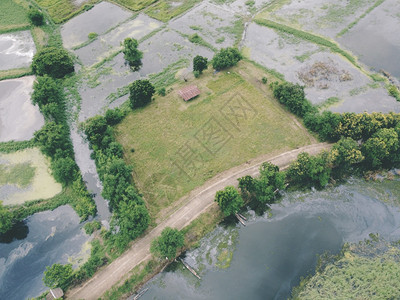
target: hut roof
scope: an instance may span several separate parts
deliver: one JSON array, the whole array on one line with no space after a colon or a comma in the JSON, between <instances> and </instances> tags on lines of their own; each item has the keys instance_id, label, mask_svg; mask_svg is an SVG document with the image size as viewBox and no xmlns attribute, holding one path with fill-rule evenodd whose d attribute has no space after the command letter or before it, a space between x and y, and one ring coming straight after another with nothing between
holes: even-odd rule
<instances>
[{"instance_id":1,"label":"hut roof","mask_svg":"<svg viewBox=\"0 0 400 300\"><path fill-rule=\"evenodd\" d=\"M182 89L178 91L179 95L186 101L187 101L199 95L200 93L200 91L196 85L189 85L191 86L187 86Z\"/></svg>"},{"instance_id":2,"label":"hut roof","mask_svg":"<svg viewBox=\"0 0 400 300\"><path fill-rule=\"evenodd\" d=\"M47 294L46 299L51 300L58 299L62 297L63 297L64 294L61 288L56 288L54 289L50 289L49 293Z\"/></svg>"}]
</instances>

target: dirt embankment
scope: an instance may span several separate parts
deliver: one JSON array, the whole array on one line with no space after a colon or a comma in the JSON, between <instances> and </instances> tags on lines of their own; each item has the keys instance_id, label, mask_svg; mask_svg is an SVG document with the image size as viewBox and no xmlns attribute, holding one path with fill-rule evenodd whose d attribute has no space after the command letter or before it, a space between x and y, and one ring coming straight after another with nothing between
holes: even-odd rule
<instances>
[{"instance_id":1,"label":"dirt embankment","mask_svg":"<svg viewBox=\"0 0 400 300\"><path fill-rule=\"evenodd\" d=\"M114 285L127 279L129 272L137 265L151 257L150 250L150 244L153 239L158 236L165 227L170 227L181 229L188 225L211 206L216 204L214 200L215 193L220 190L229 185L233 185L237 186L237 178L247 175L256 176L259 174L259 167L263 162L268 161L278 166L282 169L287 167L290 163L296 159L298 154L302 152L307 152L312 155L316 154L331 147L331 145L326 143L319 143L306 146L301 148L286 152L274 157L271 157L267 155L261 156L246 163L221 173L210 180L200 187L192 191L189 196L185 196L186 202L179 208L146 235L135 242L129 250L109 265L97 272L95 276L80 286L67 293L67 299L97 299L101 296Z\"/></svg>"}]
</instances>

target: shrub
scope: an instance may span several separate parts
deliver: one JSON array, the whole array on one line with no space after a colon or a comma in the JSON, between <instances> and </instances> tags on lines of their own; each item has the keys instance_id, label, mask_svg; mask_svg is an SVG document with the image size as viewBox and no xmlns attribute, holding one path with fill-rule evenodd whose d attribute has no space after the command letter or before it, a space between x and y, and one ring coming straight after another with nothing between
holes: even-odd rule
<instances>
[{"instance_id":1,"label":"shrub","mask_svg":"<svg viewBox=\"0 0 400 300\"><path fill-rule=\"evenodd\" d=\"M215 70L221 70L235 65L242 59L242 55L240 53L238 49L229 47L227 48L221 48L219 52L215 54L212 60L212 65Z\"/></svg>"},{"instance_id":2,"label":"shrub","mask_svg":"<svg viewBox=\"0 0 400 300\"><path fill-rule=\"evenodd\" d=\"M129 98L130 100L130 105L132 109L138 108L144 106L150 102L155 91L155 87L151 84L149 80L136 80L129 86L130 94Z\"/></svg>"},{"instance_id":3,"label":"shrub","mask_svg":"<svg viewBox=\"0 0 400 300\"><path fill-rule=\"evenodd\" d=\"M32 65L32 70L35 74L39 76L48 75L54 78L61 78L68 74L74 72L74 64L72 58L66 50L53 47L46 47L36 53L33 58Z\"/></svg>"},{"instance_id":4,"label":"shrub","mask_svg":"<svg viewBox=\"0 0 400 300\"><path fill-rule=\"evenodd\" d=\"M268 80L266 77L262 77L262 83L265 84L269 81Z\"/></svg>"},{"instance_id":5,"label":"shrub","mask_svg":"<svg viewBox=\"0 0 400 300\"><path fill-rule=\"evenodd\" d=\"M278 100L282 104L286 105L291 112L301 117L312 110L312 106L310 102L305 98L304 87L297 84L293 84L288 82L284 82L284 83L276 85L273 90L274 95Z\"/></svg>"},{"instance_id":6,"label":"shrub","mask_svg":"<svg viewBox=\"0 0 400 300\"><path fill-rule=\"evenodd\" d=\"M90 32L88 35L88 39L91 40L96 39L98 36L98 34L94 32Z\"/></svg>"},{"instance_id":7,"label":"shrub","mask_svg":"<svg viewBox=\"0 0 400 300\"><path fill-rule=\"evenodd\" d=\"M84 231L85 229L86 234L90 235L97 230L99 230L101 227L101 223L99 221L95 220L94 221L86 223L84 226Z\"/></svg>"},{"instance_id":8,"label":"shrub","mask_svg":"<svg viewBox=\"0 0 400 300\"><path fill-rule=\"evenodd\" d=\"M165 96L166 95L166 91L165 87L161 87L163 88L159 88L157 91L157 94L161 96Z\"/></svg>"},{"instance_id":9,"label":"shrub","mask_svg":"<svg viewBox=\"0 0 400 300\"><path fill-rule=\"evenodd\" d=\"M194 57L193 62L193 71L196 72L196 71L200 74L201 74L203 70L207 69L208 59L205 57L203 57L198 55ZM197 75L196 79L198 77ZM196 74L195 75L196 77Z\"/></svg>"},{"instance_id":10,"label":"shrub","mask_svg":"<svg viewBox=\"0 0 400 300\"><path fill-rule=\"evenodd\" d=\"M121 122L125 116L125 112L118 108L114 108L116 109L108 109L105 114L105 119L107 124L111 126L113 126Z\"/></svg>"},{"instance_id":11,"label":"shrub","mask_svg":"<svg viewBox=\"0 0 400 300\"><path fill-rule=\"evenodd\" d=\"M44 24L44 18L43 13L38 10L35 8L31 7L28 12L28 17L31 23L36 26L40 26Z\"/></svg>"},{"instance_id":12,"label":"shrub","mask_svg":"<svg viewBox=\"0 0 400 300\"><path fill-rule=\"evenodd\" d=\"M123 48L122 52L124 53L124 57L127 62L128 62L130 66L137 70L139 69L142 63L141 62L142 56L143 58L143 54L142 52L138 50L138 43L136 39L132 38L126 38L122 44Z\"/></svg>"}]
</instances>

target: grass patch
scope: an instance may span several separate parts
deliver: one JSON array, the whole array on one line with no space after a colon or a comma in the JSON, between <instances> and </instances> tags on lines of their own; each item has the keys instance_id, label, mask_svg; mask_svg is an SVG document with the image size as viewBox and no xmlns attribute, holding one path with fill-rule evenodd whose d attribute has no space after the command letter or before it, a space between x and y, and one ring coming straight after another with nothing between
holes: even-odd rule
<instances>
[{"instance_id":1,"label":"grass patch","mask_svg":"<svg viewBox=\"0 0 400 300\"><path fill-rule=\"evenodd\" d=\"M310 278L302 281L298 287L293 290L293 299L397 299L400 288L400 283L398 279L400 271L400 265L399 261L400 253L398 246L389 245L382 247L375 245L380 242L373 238L357 245L351 245L344 249L341 255L332 262L327 264L324 268L317 270L316 274ZM372 245L378 248L367 251L359 248L372 247Z\"/></svg>"},{"instance_id":2,"label":"grass patch","mask_svg":"<svg viewBox=\"0 0 400 300\"><path fill-rule=\"evenodd\" d=\"M29 20L27 16L28 8L28 4L23 0L0 0L0 33L3 33L12 31L29 29L30 25Z\"/></svg>"},{"instance_id":3,"label":"grass patch","mask_svg":"<svg viewBox=\"0 0 400 300\"><path fill-rule=\"evenodd\" d=\"M238 67L213 75L211 69L205 71L201 77L190 83L179 83L172 87L175 91L188 84L197 84L202 94L191 102L185 103L176 92L171 92L164 97L155 96L155 101L146 107L129 113L122 123L115 128L116 140L123 145L126 159L134 168L134 180L143 194L152 217L156 217L159 212L173 203L178 199L220 172L243 163L262 154L276 153L302 146L311 143L313 139L304 128L300 128L293 120L293 116L286 112L273 98L271 91L259 81L265 74L264 70L242 61ZM229 105L244 105L246 112L238 110L237 115L230 114ZM207 131L215 129L221 136L208 136ZM269 75L268 81L272 82L277 79Z\"/></svg>"},{"instance_id":4,"label":"grass patch","mask_svg":"<svg viewBox=\"0 0 400 300\"><path fill-rule=\"evenodd\" d=\"M179 3L175 0L161 0L147 9L146 9L145 13L154 18L163 22L166 22L192 8L197 3L201 2L201 0L181 0Z\"/></svg>"},{"instance_id":5,"label":"grass patch","mask_svg":"<svg viewBox=\"0 0 400 300\"><path fill-rule=\"evenodd\" d=\"M184 35L182 36L186 36L189 40L191 42L195 44L197 44L208 48L212 50L212 51L216 51L216 48L212 46L212 45L208 43L200 36L196 33L189 36Z\"/></svg>"},{"instance_id":6,"label":"grass patch","mask_svg":"<svg viewBox=\"0 0 400 300\"><path fill-rule=\"evenodd\" d=\"M398 101L400 101L400 93L399 89L396 85L392 84L388 84L386 87L389 93L389 95L391 95L393 97Z\"/></svg>"},{"instance_id":7,"label":"grass patch","mask_svg":"<svg viewBox=\"0 0 400 300\"><path fill-rule=\"evenodd\" d=\"M36 0L37 4L42 8L46 10L54 22L59 24L64 22L70 19L81 12L86 11L92 8L95 3L99 2L99 0L88 0L80 5L75 5L73 0L60 0L56 1L52 0Z\"/></svg>"},{"instance_id":8,"label":"grass patch","mask_svg":"<svg viewBox=\"0 0 400 300\"><path fill-rule=\"evenodd\" d=\"M323 37L316 35L281 24L269 20L263 19L256 19L255 22L259 25L268 27L276 30L285 32L291 34L300 38L307 41L329 48L333 52L337 53L343 56L357 68L361 69L354 56L339 47L338 44Z\"/></svg>"},{"instance_id":9,"label":"grass patch","mask_svg":"<svg viewBox=\"0 0 400 300\"><path fill-rule=\"evenodd\" d=\"M333 105L338 103L341 100L337 97L331 97L329 98L323 102L315 106L320 110L324 110Z\"/></svg>"},{"instance_id":10,"label":"grass patch","mask_svg":"<svg viewBox=\"0 0 400 300\"><path fill-rule=\"evenodd\" d=\"M235 43L234 45L236 48L241 40L244 29L244 22L242 18L239 17L234 21L233 26L230 26L217 28L217 31L224 33L227 33L233 35L235 38Z\"/></svg>"},{"instance_id":11,"label":"grass patch","mask_svg":"<svg viewBox=\"0 0 400 300\"><path fill-rule=\"evenodd\" d=\"M24 188L28 186L32 181L35 175L35 167L32 167L31 163L27 162L23 163L18 163L11 166L4 165L0 164L0 185L4 185L7 184L12 185L16 185L19 187Z\"/></svg>"},{"instance_id":12,"label":"grass patch","mask_svg":"<svg viewBox=\"0 0 400 300\"><path fill-rule=\"evenodd\" d=\"M32 75L32 72L30 68L19 68L17 69L5 70L1 70L0 73L0 80L11 79L18 78L30 75Z\"/></svg>"}]
</instances>

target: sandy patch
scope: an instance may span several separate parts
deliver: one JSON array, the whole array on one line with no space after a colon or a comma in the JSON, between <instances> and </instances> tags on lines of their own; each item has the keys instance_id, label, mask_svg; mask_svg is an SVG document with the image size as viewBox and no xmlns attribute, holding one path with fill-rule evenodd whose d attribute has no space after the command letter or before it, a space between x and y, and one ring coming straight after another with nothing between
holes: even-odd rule
<instances>
[{"instance_id":1,"label":"sandy patch","mask_svg":"<svg viewBox=\"0 0 400 300\"><path fill-rule=\"evenodd\" d=\"M0 70L5 70L12 69L16 68L29 67L32 61L33 56L36 52L36 48L30 31L20 31L22 32L2 34L0 36Z\"/></svg>"},{"instance_id":2,"label":"sandy patch","mask_svg":"<svg viewBox=\"0 0 400 300\"><path fill-rule=\"evenodd\" d=\"M35 131L39 130L44 124L44 119L37 106L32 105L30 98L34 80L34 76L25 77L16 79L0 81L0 142L15 140L18 141L31 139Z\"/></svg>"},{"instance_id":3,"label":"sandy patch","mask_svg":"<svg viewBox=\"0 0 400 300\"><path fill-rule=\"evenodd\" d=\"M0 163L9 165L23 163L30 163L35 169L35 176L30 186L25 189L15 189L12 191L5 192L3 187L0 187L0 197L2 200L4 205L21 204L27 201L50 198L61 192L62 188L61 184L57 183L51 175L49 168L50 161L42 154L38 148L30 148L32 149L27 149L13 153L7 154L0 154Z\"/></svg>"}]
</instances>

